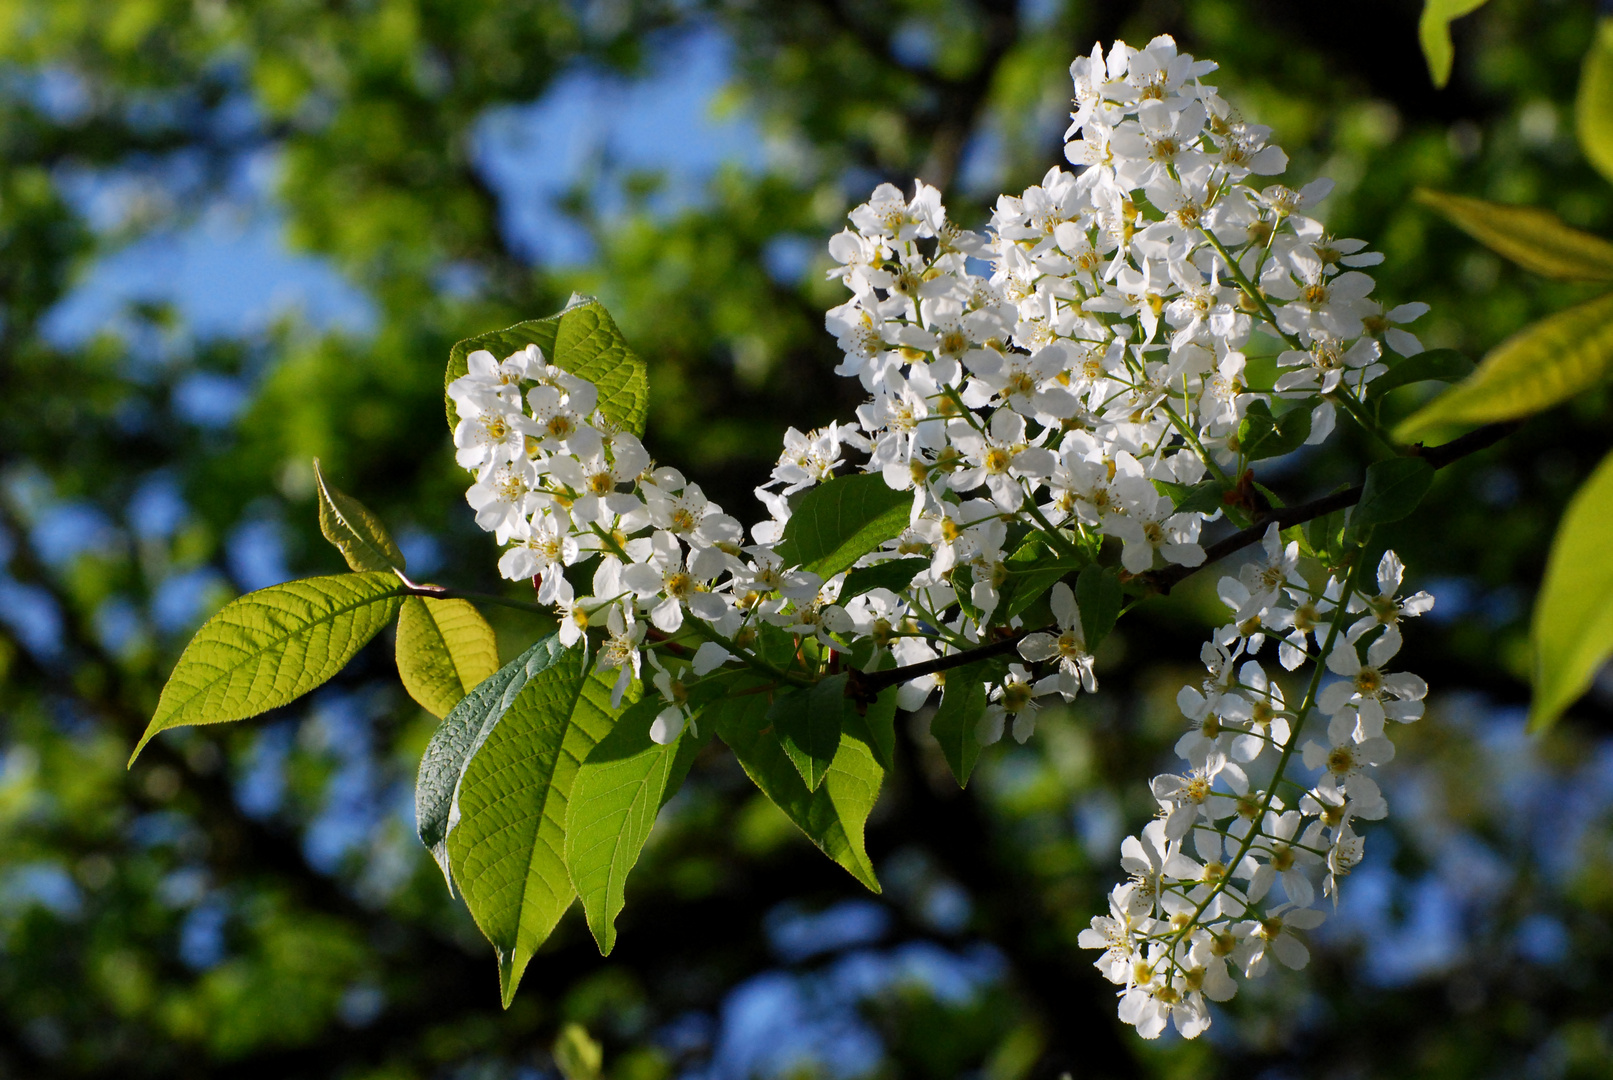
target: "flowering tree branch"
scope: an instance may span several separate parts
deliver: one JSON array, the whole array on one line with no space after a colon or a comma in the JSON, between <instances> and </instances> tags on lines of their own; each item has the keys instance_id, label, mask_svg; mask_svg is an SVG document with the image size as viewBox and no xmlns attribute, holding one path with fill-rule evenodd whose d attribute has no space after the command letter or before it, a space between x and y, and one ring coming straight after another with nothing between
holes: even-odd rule
<instances>
[{"instance_id":1,"label":"flowering tree branch","mask_svg":"<svg viewBox=\"0 0 1613 1080\"><path fill-rule=\"evenodd\" d=\"M1188 1039L1208 1028L1206 1001L1233 997L1230 963L1251 979L1276 960L1302 968L1309 955L1295 932L1319 925L1313 867L1327 896L1362 856L1351 820L1382 818L1388 806L1368 771L1394 754L1384 724L1416 721L1428 686L1414 674L1385 669L1401 648L1400 622L1433 606L1427 593L1400 596L1404 567L1387 551L1367 582L1363 551L1371 526L1410 514L1438 468L1499 441L1513 425L1494 425L1437 448L1394 446L1365 405L1369 384L1424 350L1407 325L1428 307L1371 300L1379 255L1310 216L1332 185L1270 183L1288 157L1201 79L1216 69L1161 38L1076 59L1066 155L1079 173L1054 168L1021 195L1000 198L985 234L953 223L936 188L880 185L828 247L850 296L825 318L845 357L837 370L869 392L854 421L787 433L777 467L758 493L770 516L747 529L673 467L655 465L643 445L648 373L597 300L456 344L446 372L449 421L478 526L497 537L503 578L534 583L535 603L384 576L404 558L373 513L321 484L321 527L358 574L288 583L235 600L187 646L148 730L255 716L319 685L389 621L426 613L400 597L460 598L556 615L555 632L489 676L492 630L472 612L439 608L431 643L398 647L405 686L430 708L436 684L467 691L428 746L415 799L420 831L500 953L505 997L571 897L494 886L486 867L509 864L574 884L602 952L614 941L621 859L635 860L649 820L619 813L621 748L646 767L643 807L662 802L687 732L709 722L763 791L832 857L877 891L860 836L891 758L887 713L858 722L840 693L864 708L892 688L901 707L917 710L950 670L933 731L961 784L984 744L1033 736L1040 698L1097 692L1092 650L1126 608L1259 541L1264 551L1217 582L1230 615L1199 651L1208 675L1175 698L1190 727L1175 746L1188 768L1150 781L1161 814L1121 848L1127 875L1079 941L1121 993L1119 1017L1152 1039L1172 1020ZM1389 451L1359 485L1291 508L1268 505L1247 466L1327 439L1342 409ZM577 769L520 794L566 801L565 835L512 835L502 812L514 761L577 749ZM1355 505L1349 543L1306 546L1277 532ZM1284 340L1271 386L1251 389L1246 351L1257 330ZM1296 712L1263 663L1314 667ZM1206 545L1200 532L1226 510L1240 530ZM889 671L846 671L851 659L890 653ZM612 754L581 754L605 715ZM1053 625L1018 629L1031 603L1046 603ZM1296 755L1320 778L1308 787L1282 775ZM1300 741L1312 713L1327 717L1324 741ZM855 781L823 794L830 773ZM848 474L846 447L867 457Z\"/></svg>"},{"instance_id":2,"label":"flowering tree branch","mask_svg":"<svg viewBox=\"0 0 1613 1080\"><path fill-rule=\"evenodd\" d=\"M1355 505L1363 495L1363 485L1356 485L1304 503L1273 509L1258 515L1253 524L1205 547L1205 562L1196 567L1173 565L1135 578L1147 584L1151 591L1166 595L1172 587L1209 566L1259 541L1272 523L1283 530ZM851 672L848 681L846 695L861 702L870 702L883 690L923 676L937 674L991 658L1014 653L1020 640L1029 634L1057 629L1053 628L1009 630L994 641L925 661L874 672ZM1434 448L1416 444L1407 451L1408 455L1421 457L1437 470L1489 447L1519 429L1521 422L1490 424Z\"/></svg>"}]
</instances>

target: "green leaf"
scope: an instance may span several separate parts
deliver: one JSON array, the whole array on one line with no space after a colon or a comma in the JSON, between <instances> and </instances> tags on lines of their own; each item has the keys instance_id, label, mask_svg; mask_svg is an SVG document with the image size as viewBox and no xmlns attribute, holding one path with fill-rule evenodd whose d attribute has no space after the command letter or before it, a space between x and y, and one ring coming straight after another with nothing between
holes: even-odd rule
<instances>
[{"instance_id":1,"label":"green leaf","mask_svg":"<svg viewBox=\"0 0 1613 1080\"><path fill-rule=\"evenodd\" d=\"M869 566L854 569L848 573L840 593L840 603L877 588L883 588L899 593L907 587L915 576L929 567L930 560L922 558L899 558L881 561Z\"/></svg>"},{"instance_id":2,"label":"green leaf","mask_svg":"<svg viewBox=\"0 0 1613 1080\"><path fill-rule=\"evenodd\" d=\"M351 570L360 573L373 571L402 570L406 567L404 556L377 517L360 502L328 484L323 476L317 457L314 464L318 501L318 517L321 530L326 539L340 550Z\"/></svg>"},{"instance_id":3,"label":"green leaf","mask_svg":"<svg viewBox=\"0 0 1613 1080\"><path fill-rule=\"evenodd\" d=\"M650 738L651 726L665 703L652 695L626 711L611 731L592 749L577 771L568 805L564 849L565 862L588 923L602 955L610 954L616 937L615 920L625 903L625 883L652 829L684 738L693 738L687 729L671 744L659 745Z\"/></svg>"},{"instance_id":4,"label":"green leaf","mask_svg":"<svg viewBox=\"0 0 1613 1080\"><path fill-rule=\"evenodd\" d=\"M155 734L170 727L228 722L249 718L290 702L332 678L397 612L402 599L399 581L390 571L309 578L280 584L235 598L202 626L182 653L161 693L154 716L130 758L130 764Z\"/></svg>"},{"instance_id":5,"label":"green leaf","mask_svg":"<svg viewBox=\"0 0 1613 1080\"><path fill-rule=\"evenodd\" d=\"M1314 519L1304 524L1304 533L1311 550L1328 562L1336 564L1342 558L1344 547L1344 535L1347 516L1345 511L1339 510ZM1344 485L1336 490L1344 490Z\"/></svg>"},{"instance_id":6,"label":"green leaf","mask_svg":"<svg viewBox=\"0 0 1613 1080\"><path fill-rule=\"evenodd\" d=\"M453 346L445 375L445 387L468 372L468 355L483 348L501 360L531 344L539 346L548 362L597 385L599 408L606 419L642 437L648 409L648 379L646 365L633 351L599 300L574 293L568 306L559 313L463 340ZM451 430L458 424L457 410L445 394L448 424Z\"/></svg>"},{"instance_id":7,"label":"green leaf","mask_svg":"<svg viewBox=\"0 0 1613 1080\"><path fill-rule=\"evenodd\" d=\"M1399 361L1369 385L1368 393L1374 399L1400 387L1426 381L1456 382L1470 375L1475 369L1474 363L1462 353L1452 349L1437 349L1423 352Z\"/></svg>"},{"instance_id":8,"label":"green leaf","mask_svg":"<svg viewBox=\"0 0 1613 1080\"><path fill-rule=\"evenodd\" d=\"M792 690L780 690L766 716L767 721L774 729L787 756L811 791L816 791L823 781L838 749L843 728L843 714L851 710L851 702L845 695L846 675L822 679L810 687Z\"/></svg>"},{"instance_id":9,"label":"green leaf","mask_svg":"<svg viewBox=\"0 0 1613 1080\"><path fill-rule=\"evenodd\" d=\"M451 894L454 887L445 839L456 816L454 798L466 762L532 678L564 656L566 652L557 635L549 635L478 684L448 714L435 731L421 759L416 784L417 834L441 867Z\"/></svg>"},{"instance_id":10,"label":"green leaf","mask_svg":"<svg viewBox=\"0 0 1613 1080\"><path fill-rule=\"evenodd\" d=\"M1571 500L1555 535L1532 619L1531 640L1534 657L1534 689L1529 721L1530 730L1542 730L1554 724L1564 710L1582 695L1613 652L1613 538L1613 455L1607 456Z\"/></svg>"},{"instance_id":11,"label":"green leaf","mask_svg":"<svg viewBox=\"0 0 1613 1080\"><path fill-rule=\"evenodd\" d=\"M981 747L977 735L978 724L987 707L987 692L985 683L995 672L991 661L981 661L946 671L942 691L942 699L931 721L931 734L940 744L943 756L961 788L966 786L979 755Z\"/></svg>"},{"instance_id":12,"label":"green leaf","mask_svg":"<svg viewBox=\"0 0 1613 1080\"><path fill-rule=\"evenodd\" d=\"M1264 484L1251 479L1252 485L1265 499L1271 507L1279 509L1284 507L1285 503L1278 494Z\"/></svg>"},{"instance_id":13,"label":"green leaf","mask_svg":"<svg viewBox=\"0 0 1613 1080\"><path fill-rule=\"evenodd\" d=\"M466 762L455 800L459 816L446 837L452 871L474 920L496 950L503 1002L507 1007L529 959L547 938L575 895L563 855L568 803L579 765L614 725L617 713L610 701L615 672L593 673L581 641L529 680Z\"/></svg>"},{"instance_id":14,"label":"green leaf","mask_svg":"<svg viewBox=\"0 0 1613 1080\"><path fill-rule=\"evenodd\" d=\"M706 716L755 784L826 854L876 894L881 890L864 845L864 826L877 798L884 774L869 746L849 732L843 734L822 786L814 791L809 790L766 721L769 703L765 694L726 697L707 708Z\"/></svg>"},{"instance_id":15,"label":"green leaf","mask_svg":"<svg viewBox=\"0 0 1613 1080\"><path fill-rule=\"evenodd\" d=\"M714 725L704 719L704 705L692 707L693 714L689 720L688 725L677 742L678 749L671 767L661 800L662 807L674 797L684 782L695 760L711 741L714 734Z\"/></svg>"},{"instance_id":16,"label":"green leaf","mask_svg":"<svg viewBox=\"0 0 1613 1080\"><path fill-rule=\"evenodd\" d=\"M1196 485L1188 485L1170 481L1152 480L1153 485L1161 494L1171 497L1176 512L1193 512L1212 513L1225 507L1223 495L1228 489L1227 485L1218 480L1210 479Z\"/></svg>"},{"instance_id":17,"label":"green leaf","mask_svg":"<svg viewBox=\"0 0 1613 1080\"><path fill-rule=\"evenodd\" d=\"M556 1066L565 1080L599 1080L602 1074L603 1054L601 1045L592 1038L583 1026L571 1021L563 1027L554 1044L551 1052Z\"/></svg>"},{"instance_id":18,"label":"green leaf","mask_svg":"<svg viewBox=\"0 0 1613 1080\"><path fill-rule=\"evenodd\" d=\"M443 599L407 596L400 611L396 642L396 659L402 683L412 698L433 715L444 718L470 691L498 669L498 651L493 629L470 602L460 599Z\"/></svg>"},{"instance_id":19,"label":"green leaf","mask_svg":"<svg viewBox=\"0 0 1613 1080\"><path fill-rule=\"evenodd\" d=\"M1604 381L1613 370L1613 292L1560 311L1527 327L1492 350L1471 377L1459 383L1396 427L1395 437L1408 442L1431 429L1452 424L1475 424L1526 417L1562 402Z\"/></svg>"},{"instance_id":20,"label":"green leaf","mask_svg":"<svg viewBox=\"0 0 1613 1080\"><path fill-rule=\"evenodd\" d=\"M1083 569L1076 582L1075 595L1088 652L1094 652L1114 626L1123 602L1123 593L1117 570L1092 564Z\"/></svg>"},{"instance_id":21,"label":"green leaf","mask_svg":"<svg viewBox=\"0 0 1613 1080\"><path fill-rule=\"evenodd\" d=\"M1595 36L1584 60L1575 105L1576 132L1580 146L1587 159L1606 179L1613 181L1613 17L1604 16L1598 20Z\"/></svg>"},{"instance_id":22,"label":"green leaf","mask_svg":"<svg viewBox=\"0 0 1613 1080\"><path fill-rule=\"evenodd\" d=\"M851 567L857 559L900 534L907 526L913 499L911 493L891 489L879 473L839 476L808 490L794 509L777 549L787 565L797 565L827 578Z\"/></svg>"},{"instance_id":23,"label":"green leaf","mask_svg":"<svg viewBox=\"0 0 1613 1080\"><path fill-rule=\"evenodd\" d=\"M1419 40L1434 85L1442 89L1448 82L1454 60L1454 46L1451 38L1450 24L1454 19L1467 15L1482 6L1487 0L1426 0L1419 24Z\"/></svg>"},{"instance_id":24,"label":"green leaf","mask_svg":"<svg viewBox=\"0 0 1613 1080\"><path fill-rule=\"evenodd\" d=\"M983 614L980 608L975 605L972 599L972 587L974 580L973 568L968 565L958 565L948 574L948 581L953 588L955 600L961 611L969 620L978 623L983 620Z\"/></svg>"},{"instance_id":25,"label":"green leaf","mask_svg":"<svg viewBox=\"0 0 1613 1080\"><path fill-rule=\"evenodd\" d=\"M1009 572L1000 590L999 606L994 615L995 621L1002 622L1020 614L1059 581L1081 569L1082 562L1071 557L1055 554L1040 544L1040 538L1034 537L1005 562Z\"/></svg>"},{"instance_id":26,"label":"green leaf","mask_svg":"<svg viewBox=\"0 0 1613 1080\"><path fill-rule=\"evenodd\" d=\"M842 716L844 733L863 742L873 753L876 763L888 773L894 770L896 694L895 688L888 688L860 713L855 706L846 709Z\"/></svg>"},{"instance_id":27,"label":"green leaf","mask_svg":"<svg viewBox=\"0 0 1613 1080\"><path fill-rule=\"evenodd\" d=\"M1421 457L1399 457L1374 463L1367 469L1361 498L1350 515L1350 529L1359 536L1367 528L1400 520L1414 511L1433 483L1436 470Z\"/></svg>"},{"instance_id":28,"label":"green leaf","mask_svg":"<svg viewBox=\"0 0 1613 1080\"><path fill-rule=\"evenodd\" d=\"M1414 195L1418 201L1435 210L1461 230L1499 254L1538 275L1559 280L1613 281L1613 242L1564 224L1554 213L1538 207L1503 204L1420 188Z\"/></svg>"},{"instance_id":29,"label":"green leaf","mask_svg":"<svg viewBox=\"0 0 1613 1080\"><path fill-rule=\"evenodd\" d=\"M1290 409L1280 417L1274 417L1265 401L1257 399L1249 405L1237 431L1238 451L1249 461L1281 456L1294 450L1304 443L1310 432L1310 409L1302 407Z\"/></svg>"}]
</instances>

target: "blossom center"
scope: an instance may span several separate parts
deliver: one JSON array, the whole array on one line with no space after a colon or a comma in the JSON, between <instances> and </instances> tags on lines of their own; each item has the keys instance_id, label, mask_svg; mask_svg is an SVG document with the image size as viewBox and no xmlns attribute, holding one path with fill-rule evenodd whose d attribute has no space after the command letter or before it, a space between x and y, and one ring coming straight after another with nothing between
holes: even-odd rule
<instances>
[{"instance_id":1,"label":"blossom center","mask_svg":"<svg viewBox=\"0 0 1613 1080\"><path fill-rule=\"evenodd\" d=\"M1362 667L1355 677L1354 682L1357 692L1364 697L1376 696L1383 689L1383 678L1381 674L1375 667Z\"/></svg>"},{"instance_id":2,"label":"blossom center","mask_svg":"<svg viewBox=\"0 0 1613 1080\"><path fill-rule=\"evenodd\" d=\"M1003 706L1006 712L1011 714L1018 713L1030 702L1032 695L1031 687L1027 684L1022 682L1012 682L1005 685L1002 701Z\"/></svg>"}]
</instances>

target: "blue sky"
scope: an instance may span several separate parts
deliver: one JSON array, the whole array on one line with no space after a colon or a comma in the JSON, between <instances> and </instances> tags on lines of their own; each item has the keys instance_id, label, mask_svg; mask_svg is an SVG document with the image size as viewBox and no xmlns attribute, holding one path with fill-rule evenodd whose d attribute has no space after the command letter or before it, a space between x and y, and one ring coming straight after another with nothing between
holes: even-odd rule
<instances>
[{"instance_id":1,"label":"blue sky","mask_svg":"<svg viewBox=\"0 0 1613 1080\"><path fill-rule=\"evenodd\" d=\"M533 263L560 266L585 262L591 252L589 238L556 210L555 202L579 182L592 183L602 210L610 215L624 206L617 180L632 171L660 171L665 180L652 205L663 213L697 202L712 174L725 163L755 169L767 163L770 148L755 125L742 114L717 115L718 100L729 74L729 44L716 30L702 29L667 38L646 77L632 81L584 64L569 70L537 101L491 109L474 131L474 161L501 198L504 233L516 252ZM366 297L319 258L289 250L283 238L284 219L272 199L277 162L272 152L244 156L220 193L178 228L159 229L99 258L46 320L46 335L64 347L76 346L104 331L128 331L125 311L131 302L170 302L196 338L258 336L283 317L294 316L312 327L364 334L375 319ZM92 224L111 235L153 204L177 204L197 182L194 165L178 155L158 166L108 173L64 170L57 178L64 193Z\"/></svg>"}]
</instances>

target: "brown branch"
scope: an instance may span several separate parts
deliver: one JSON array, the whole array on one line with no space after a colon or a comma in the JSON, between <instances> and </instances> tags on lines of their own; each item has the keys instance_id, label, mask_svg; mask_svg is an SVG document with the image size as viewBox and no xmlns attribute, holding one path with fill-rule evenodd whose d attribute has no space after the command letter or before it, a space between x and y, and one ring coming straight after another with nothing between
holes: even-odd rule
<instances>
[{"instance_id":1,"label":"brown branch","mask_svg":"<svg viewBox=\"0 0 1613 1080\"><path fill-rule=\"evenodd\" d=\"M1257 515L1252 525L1205 548L1206 559L1201 566L1210 565L1261 539L1271 524L1276 523L1281 530L1357 504L1363 493L1363 485L1357 485L1305 503L1276 509ZM1408 456L1420 456L1437 470L1494 444L1520 427L1522 420L1484 426L1447 444L1425 448L1420 443L1408 448ZM1139 577L1159 593L1168 593L1171 587L1196 573L1201 568L1175 565Z\"/></svg>"},{"instance_id":2,"label":"brown branch","mask_svg":"<svg viewBox=\"0 0 1613 1080\"><path fill-rule=\"evenodd\" d=\"M1272 523L1284 529L1351 506L1360 500L1364 487L1357 485L1311 501L1258 514L1253 524L1205 548L1205 561L1194 567L1176 565L1136 577L1152 592L1167 594L1170 588L1203 569L1260 540ZM1030 633L1054 631L1056 626L1013 631L993 642L920 663L874 672L850 672L845 695L861 702L871 702L883 689L927 675L936 674L1014 651L1019 641ZM1420 456L1437 470L1491 446L1522 426L1522 420L1487 425L1448 443L1433 448L1417 444L1407 449L1408 456Z\"/></svg>"}]
</instances>

